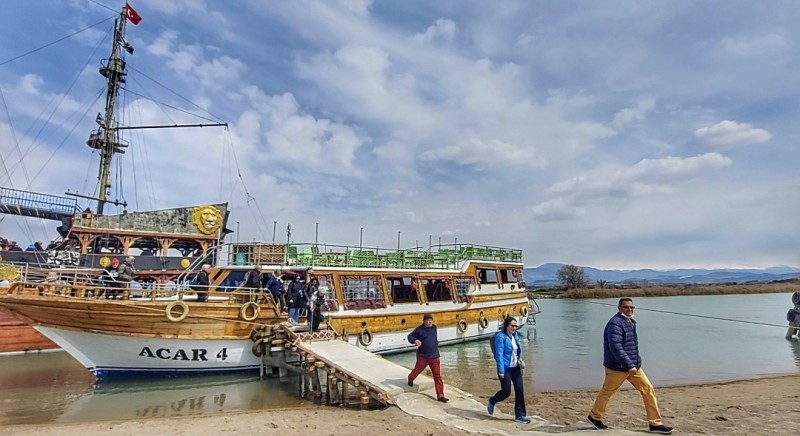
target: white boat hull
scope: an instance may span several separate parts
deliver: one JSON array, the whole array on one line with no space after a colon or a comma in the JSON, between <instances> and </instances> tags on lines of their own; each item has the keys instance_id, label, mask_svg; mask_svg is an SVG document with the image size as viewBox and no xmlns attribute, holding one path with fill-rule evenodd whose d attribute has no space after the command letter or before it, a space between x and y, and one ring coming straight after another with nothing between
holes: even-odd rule
<instances>
[{"instance_id":1,"label":"white boat hull","mask_svg":"<svg viewBox=\"0 0 800 436\"><path fill-rule=\"evenodd\" d=\"M247 338L239 339L194 339L172 338L147 338L78 331L36 325L36 329L60 346L99 378L114 377L133 377L145 375L182 375L238 372L259 369L261 359L252 353L252 341Z\"/></svg>"}]
</instances>

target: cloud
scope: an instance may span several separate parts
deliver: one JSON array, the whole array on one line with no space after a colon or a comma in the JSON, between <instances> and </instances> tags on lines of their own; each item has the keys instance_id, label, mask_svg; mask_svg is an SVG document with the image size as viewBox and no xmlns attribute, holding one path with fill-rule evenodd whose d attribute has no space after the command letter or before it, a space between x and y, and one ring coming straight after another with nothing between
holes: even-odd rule
<instances>
[{"instance_id":1,"label":"cloud","mask_svg":"<svg viewBox=\"0 0 800 436\"><path fill-rule=\"evenodd\" d=\"M647 113L651 111L655 106L655 99L646 99L637 103L636 107L626 108L621 110L615 114L613 119L612 124L616 129L620 129L631 122L637 120L644 120Z\"/></svg>"},{"instance_id":2,"label":"cloud","mask_svg":"<svg viewBox=\"0 0 800 436\"><path fill-rule=\"evenodd\" d=\"M452 20L440 18L432 25L428 27L424 33L414 35L413 38L417 43L431 43L440 40L446 42L452 41L457 31L457 26Z\"/></svg>"},{"instance_id":3,"label":"cloud","mask_svg":"<svg viewBox=\"0 0 800 436\"><path fill-rule=\"evenodd\" d=\"M746 123L738 123L734 121L724 120L714 125L700 128L695 131L695 136L707 142L708 144L717 146L719 145L750 144L767 142L773 137L768 131L754 127L750 124Z\"/></svg>"},{"instance_id":4,"label":"cloud","mask_svg":"<svg viewBox=\"0 0 800 436\"><path fill-rule=\"evenodd\" d=\"M731 36L723 38L721 42L723 49L734 56L747 57L762 57L775 56L786 52L789 47L789 43L785 36L775 33L767 33L769 34L757 35Z\"/></svg>"},{"instance_id":5,"label":"cloud","mask_svg":"<svg viewBox=\"0 0 800 436\"><path fill-rule=\"evenodd\" d=\"M558 201L544 202L533 209L540 214L546 212L550 215L564 213L563 210L573 209L563 217L578 216L575 209L594 203L612 200L628 200L656 195L660 193L671 192L679 189L681 185L692 179L704 176L705 172L731 165L732 160L718 153L707 153L686 158L672 157L653 159L644 159L626 168L611 169L607 168L598 169L567 180L555 183L545 190L549 196L557 197Z\"/></svg>"}]
</instances>

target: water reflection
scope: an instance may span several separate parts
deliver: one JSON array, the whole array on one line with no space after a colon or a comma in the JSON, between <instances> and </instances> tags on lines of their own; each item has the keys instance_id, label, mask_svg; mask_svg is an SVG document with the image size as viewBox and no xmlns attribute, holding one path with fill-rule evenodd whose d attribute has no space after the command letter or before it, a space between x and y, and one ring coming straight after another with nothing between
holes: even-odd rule
<instances>
[{"instance_id":1,"label":"water reflection","mask_svg":"<svg viewBox=\"0 0 800 436\"><path fill-rule=\"evenodd\" d=\"M792 339L793 340L787 340L788 344L789 343L793 353L794 357L795 364L800 368L800 341Z\"/></svg>"},{"instance_id":2,"label":"water reflection","mask_svg":"<svg viewBox=\"0 0 800 436\"><path fill-rule=\"evenodd\" d=\"M48 353L0 357L0 425L140 419L147 418L212 414L235 411L258 410L303 406L313 404L297 396L299 381L293 377L281 383L277 378L260 379L238 375L110 381L95 385L94 377L65 352Z\"/></svg>"},{"instance_id":3,"label":"water reflection","mask_svg":"<svg viewBox=\"0 0 800 436\"><path fill-rule=\"evenodd\" d=\"M270 409L299 406L308 403L297 396L297 382L294 378L282 383L276 378L261 380L257 377L244 378L240 375L192 377L164 380L132 380L104 383L74 401L57 420L63 422L133 419L201 415L237 411Z\"/></svg>"}]
</instances>

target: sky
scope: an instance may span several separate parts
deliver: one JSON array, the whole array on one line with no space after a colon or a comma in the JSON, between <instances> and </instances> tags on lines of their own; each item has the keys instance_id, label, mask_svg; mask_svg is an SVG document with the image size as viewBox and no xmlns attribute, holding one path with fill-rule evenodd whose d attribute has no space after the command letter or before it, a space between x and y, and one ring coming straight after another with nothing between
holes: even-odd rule
<instances>
[{"instance_id":1,"label":"sky","mask_svg":"<svg viewBox=\"0 0 800 436\"><path fill-rule=\"evenodd\" d=\"M126 125L226 122L230 127L126 131L127 151L115 161L110 198L126 201L130 212L228 201L231 211L229 241L286 241L289 224L293 241L394 248L426 247L430 244L470 243L523 249L525 266L557 262L611 269L734 268L800 266L800 122L800 27L800 3L788 1L411 1L330 0L289 2L184 0L130 0L142 22L127 24L126 39L136 50L125 57L130 75L120 96L119 122ZM69 191L96 196L98 155L84 144L104 103L104 80L96 70L110 52L113 23L125 2L105 0L33 1L7 0L0 16L0 186L56 194ZM0 234L23 244L55 237L54 222L7 216L0 224ZM121 213L122 207L107 207L106 213Z\"/></svg>"}]
</instances>

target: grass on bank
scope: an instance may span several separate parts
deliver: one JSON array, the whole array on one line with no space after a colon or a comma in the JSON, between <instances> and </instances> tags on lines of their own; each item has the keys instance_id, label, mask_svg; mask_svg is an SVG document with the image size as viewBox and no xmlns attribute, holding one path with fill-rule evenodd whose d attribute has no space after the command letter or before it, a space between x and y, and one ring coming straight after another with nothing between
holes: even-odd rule
<instances>
[{"instance_id":1,"label":"grass on bank","mask_svg":"<svg viewBox=\"0 0 800 436\"><path fill-rule=\"evenodd\" d=\"M707 295L780 293L788 293L800 291L800 282L793 280L788 281L765 283L725 284L686 284L664 285L627 285L623 287L618 287L611 285L602 288L598 287L571 289L539 289L529 292L534 298L606 298L635 297L664 296Z\"/></svg>"}]
</instances>

